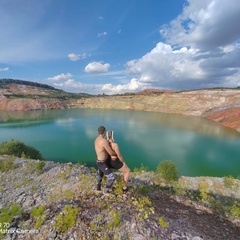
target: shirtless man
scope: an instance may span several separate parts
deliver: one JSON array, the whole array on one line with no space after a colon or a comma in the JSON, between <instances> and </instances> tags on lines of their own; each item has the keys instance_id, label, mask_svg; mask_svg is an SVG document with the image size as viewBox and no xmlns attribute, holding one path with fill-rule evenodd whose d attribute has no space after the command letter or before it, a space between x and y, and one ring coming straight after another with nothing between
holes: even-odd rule
<instances>
[{"instance_id":1,"label":"shirtless man","mask_svg":"<svg viewBox=\"0 0 240 240\"><path fill-rule=\"evenodd\" d=\"M98 182L97 186L97 190L101 190L101 184L104 173L105 174L107 178L106 188L104 190L104 194L108 194L111 187L115 179L114 173L111 170L107 165L107 160L109 155L117 156L116 155L116 154L109 145L108 141L104 138L106 134L106 130L104 126L100 126L98 129L98 136L95 140L94 145L97 158L96 162L98 169L98 173L97 178Z\"/></svg>"}]
</instances>

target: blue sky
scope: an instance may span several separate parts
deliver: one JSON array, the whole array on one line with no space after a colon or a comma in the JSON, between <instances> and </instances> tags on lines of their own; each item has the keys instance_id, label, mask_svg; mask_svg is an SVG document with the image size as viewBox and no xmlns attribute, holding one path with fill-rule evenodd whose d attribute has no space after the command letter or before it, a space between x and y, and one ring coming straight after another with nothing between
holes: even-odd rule
<instances>
[{"instance_id":1,"label":"blue sky","mask_svg":"<svg viewBox=\"0 0 240 240\"><path fill-rule=\"evenodd\" d=\"M240 0L96 0L0 0L0 78L12 78L44 83L69 92L82 92L96 94L111 94L140 91L144 89L173 89L177 90L218 87L235 87L240 86Z\"/></svg>"}]
</instances>

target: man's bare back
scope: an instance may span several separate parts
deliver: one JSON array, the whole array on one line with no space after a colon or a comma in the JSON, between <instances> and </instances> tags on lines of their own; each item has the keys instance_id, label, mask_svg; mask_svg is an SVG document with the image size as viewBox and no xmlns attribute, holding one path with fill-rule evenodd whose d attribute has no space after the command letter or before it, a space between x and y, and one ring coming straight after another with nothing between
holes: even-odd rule
<instances>
[{"instance_id":1,"label":"man's bare back","mask_svg":"<svg viewBox=\"0 0 240 240\"><path fill-rule=\"evenodd\" d=\"M109 145L108 141L104 138L104 136L100 134L95 140L94 144L95 148L95 153L96 151L97 158L99 161L103 161L107 160L108 156L108 154L111 155L116 155L116 154L111 148Z\"/></svg>"}]
</instances>

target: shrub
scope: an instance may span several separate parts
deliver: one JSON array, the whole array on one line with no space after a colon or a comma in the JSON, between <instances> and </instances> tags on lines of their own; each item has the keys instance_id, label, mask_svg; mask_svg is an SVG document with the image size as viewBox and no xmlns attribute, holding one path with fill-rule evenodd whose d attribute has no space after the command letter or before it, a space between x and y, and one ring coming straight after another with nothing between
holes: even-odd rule
<instances>
[{"instance_id":1,"label":"shrub","mask_svg":"<svg viewBox=\"0 0 240 240\"><path fill-rule=\"evenodd\" d=\"M17 167L17 166L14 162L13 158L8 158L8 159L4 161L0 161L0 170L1 172L5 172L10 170L18 168Z\"/></svg>"},{"instance_id":2,"label":"shrub","mask_svg":"<svg viewBox=\"0 0 240 240\"><path fill-rule=\"evenodd\" d=\"M209 187L207 183L200 183L198 187L200 192L200 196L202 201L206 201L207 200L209 196L207 192L208 192L208 187Z\"/></svg>"},{"instance_id":3,"label":"shrub","mask_svg":"<svg viewBox=\"0 0 240 240\"><path fill-rule=\"evenodd\" d=\"M160 226L163 228L168 228L169 227L169 223L163 218L165 217L160 217L158 221Z\"/></svg>"},{"instance_id":4,"label":"shrub","mask_svg":"<svg viewBox=\"0 0 240 240\"><path fill-rule=\"evenodd\" d=\"M14 218L14 217L19 215L22 214L23 210L21 207L15 204L10 207L11 208L3 207L0 211L0 237L1 237L3 232L10 226L10 224Z\"/></svg>"},{"instance_id":5,"label":"shrub","mask_svg":"<svg viewBox=\"0 0 240 240\"><path fill-rule=\"evenodd\" d=\"M159 164L157 168L157 172L159 172L165 180L170 181L176 181L178 178L178 170L176 164L174 163L170 160L165 160L163 161Z\"/></svg>"},{"instance_id":6,"label":"shrub","mask_svg":"<svg viewBox=\"0 0 240 240\"><path fill-rule=\"evenodd\" d=\"M33 217L35 221L35 228L37 228L41 227L46 218L46 215L45 206L42 205L38 207L33 207L31 213L31 217Z\"/></svg>"},{"instance_id":7,"label":"shrub","mask_svg":"<svg viewBox=\"0 0 240 240\"><path fill-rule=\"evenodd\" d=\"M37 162L36 167L36 169L39 174L43 173L43 168L45 167L45 163L42 159L41 161Z\"/></svg>"},{"instance_id":8,"label":"shrub","mask_svg":"<svg viewBox=\"0 0 240 240\"><path fill-rule=\"evenodd\" d=\"M43 173L43 170L45 166L45 161L41 160L39 161L32 161L28 163L27 167L29 171L33 172L37 172L39 174Z\"/></svg>"},{"instance_id":9,"label":"shrub","mask_svg":"<svg viewBox=\"0 0 240 240\"><path fill-rule=\"evenodd\" d=\"M134 168L134 172L148 172L149 170L149 168L143 164L141 162L141 167L139 168Z\"/></svg>"},{"instance_id":10,"label":"shrub","mask_svg":"<svg viewBox=\"0 0 240 240\"><path fill-rule=\"evenodd\" d=\"M57 217L54 225L56 229L62 232L66 232L69 227L73 227L75 225L76 221L76 217L78 213L78 209L75 205L75 207L68 205L67 204L64 208L63 213L60 213Z\"/></svg>"},{"instance_id":11,"label":"shrub","mask_svg":"<svg viewBox=\"0 0 240 240\"><path fill-rule=\"evenodd\" d=\"M224 177L223 178L224 182L224 186L227 188L232 188L234 184L234 177L232 176L226 176Z\"/></svg>"},{"instance_id":12,"label":"shrub","mask_svg":"<svg viewBox=\"0 0 240 240\"><path fill-rule=\"evenodd\" d=\"M30 146L28 146L21 142L16 140L12 140L10 141L1 143L0 146L0 154L4 154L11 155L18 157L22 157L23 156L32 159L38 159L43 160L43 157L39 151L34 148Z\"/></svg>"},{"instance_id":13,"label":"shrub","mask_svg":"<svg viewBox=\"0 0 240 240\"><path fill-rule=\"evenodd\" d=\"M149 216L150 214L154 214L155 210L150 199L148 197L144 196L137 198L132 197L132 202L138 212L138 216L141 221L144 220L146 220Z\"/></svg>"},{"instance_id":14,"label":"shrub","mask_svg":"<svg viewBox=\"0 0 240 240\"><path fill-rule=\"evenodd\" d=\"M236 201L235 201L233 206L231 207L230 212L233 217L238 218L240 217L240 203Z\"/></svg>"}]
</instances>

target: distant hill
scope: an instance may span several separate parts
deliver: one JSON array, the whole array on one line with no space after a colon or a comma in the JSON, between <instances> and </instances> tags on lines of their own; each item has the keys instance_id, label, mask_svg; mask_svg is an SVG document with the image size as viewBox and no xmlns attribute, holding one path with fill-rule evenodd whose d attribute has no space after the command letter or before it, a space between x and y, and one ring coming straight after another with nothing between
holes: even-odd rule
<instances>
[{"instance_id":1,"label":"distant hill","mask_svg":"<svg viewBox=\"0 0 240 240\"><path fill-rule=\"evenodd\" d=\"M91 97L92 95L84 93L69 93L59 89L57 89L53 87L46 84L43 84L35 82L16 79L0 79L0 94L2 94L7 97L23 98L36 96L34 97L62 98L60 99L68 98L66 99L72 98L76 98Z\"/></svg>"},{"instance_id":2,"label":"distant hill","mask_svg":"<svg viewBox=\"0 0 240 240\"><path fill-rule=\"evenodd\" d=\"M93 95L82 93L69 93L55 88L46 84L42 84L35 82L21 80L15 79L0 79L0 110L14 111L19 110L31 110L60 109L73 108L79 100L80 102L87 98L95 97Z\"/></svg>"},{"instance_id":3,"label":"distant hill","mask_svg":"<svg viewBox=\"0 0 240 240\"><path fill-rule=\"evenodd\" d=\"M58 90L53 87L46 84L43 84L35 82L28 81L15 79L8 79L4 78L6 79L0 79L0 87L4 87L9 84L14 84L25 85L37 87L49 89L54 90Z\"/></svg>"}]
</instances>

